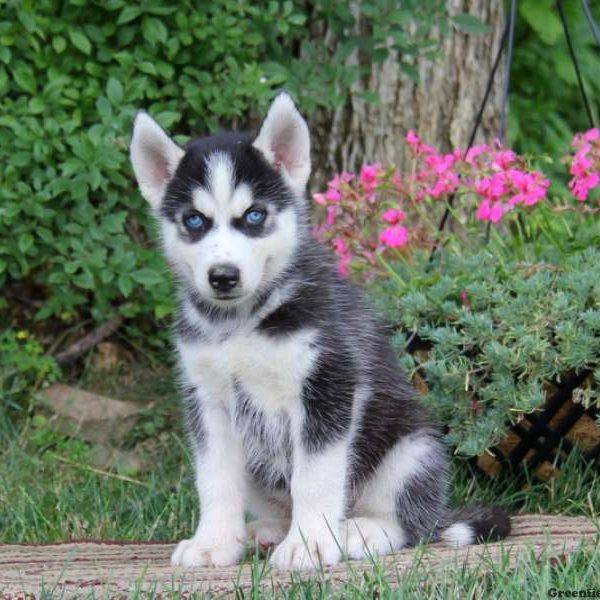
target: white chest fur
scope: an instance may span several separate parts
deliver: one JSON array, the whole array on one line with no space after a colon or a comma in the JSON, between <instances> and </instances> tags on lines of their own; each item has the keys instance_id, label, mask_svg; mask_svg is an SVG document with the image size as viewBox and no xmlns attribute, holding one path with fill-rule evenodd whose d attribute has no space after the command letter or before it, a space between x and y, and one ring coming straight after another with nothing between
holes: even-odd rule
<instances>
[{"instance_id":1,"label":"white chest fur","mask_svg":"<svg viewBox=\"0 0 600 600\"><path fill-rule=\"evenodd\" d=\"M180 342L178 346L183 369L191 384L198 387L206 396L205 401L225 404L228 409L233 410L233 384L237 381L257 408L267 415L282 411L289 414L295 411L301 398L302 387L314 364L318 353L315 342L318 333L311 329L305 329L285 336L273 337L254 331L237 331L221 341Z\"/></svg>"}]
</instances>

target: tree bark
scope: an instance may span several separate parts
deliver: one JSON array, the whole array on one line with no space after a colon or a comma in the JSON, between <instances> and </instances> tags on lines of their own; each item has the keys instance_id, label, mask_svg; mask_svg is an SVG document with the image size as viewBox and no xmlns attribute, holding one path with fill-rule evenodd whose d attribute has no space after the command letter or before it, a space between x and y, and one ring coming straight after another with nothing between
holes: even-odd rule
<instances>
[{"instance_id":1,"label":"tree bark","mask_svg":"<svg viewBox=\"0 0 600 600\"><path fill-rule=\"evenodd\" d=\"M486 85L502 36L504 24L502 0L448 0L448 15L466 12L477 16L492 29L488 33L480 35L465 33L455 29L446 37L436 34L439 41L439 56L436 60L417 56L413 63L420 77L418 84L402 72L397 56L393 51L383 63L374 65L369 75L355 82L344 106L334 111L317 110L309 119L313 136L313 189L318 189L336 173L342 170L356 171L363 164L377 162L394 165L405 170L410 164L404 137L408 130L415 129L425 142L443 151L466 146L485 92ZM498 69L476 141L490 141L498 135L502 85L504 70L502 66ZM369 90L379 97L379 103L370 103L359 97L359 93ZM355 63L361 58L355 53L348 60Z\"/></svg>"}]
</instances>

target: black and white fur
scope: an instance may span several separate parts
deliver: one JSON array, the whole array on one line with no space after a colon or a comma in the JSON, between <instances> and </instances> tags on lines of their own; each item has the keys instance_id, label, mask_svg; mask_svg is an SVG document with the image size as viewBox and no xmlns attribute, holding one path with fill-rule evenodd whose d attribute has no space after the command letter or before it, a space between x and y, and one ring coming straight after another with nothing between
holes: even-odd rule
<instances>
[{"instance_id":1,"label":"black and white fur","mask_svg":"<svg viewBox=\"0 0 600 600\"><path fill-rule=\"evenodd\" d=\"M247 538L275 547L270 560L276 569L304 568L338 563L343 552L351 558L386 553L422 540L441 539L456 547L509 533L509 517L500 509L482 506L450 511L447 498L448 461L439 430L432 424L400 369L383 329L359 291L338 275L332 256L311 238L306 187L310 172L310 144L307 126L290 97L282 92L273 102L257 136L229 133L193 140L183 150L144 112L136 116L130 155L140 189L159 220L164 252L180 284L180 306L176 324L178 353L186 391L187 421L196 461L196 483L202 514L194 537L179 543L171 562L182 566L229 565L240 561ZM213 280L214 269L234 269L234 279ZM253 210L265 217L260 226L247 223ZM190 230L199 213L204 226ZM245 512L257 519L246 525Z\"/></svg>"}]
</instances>

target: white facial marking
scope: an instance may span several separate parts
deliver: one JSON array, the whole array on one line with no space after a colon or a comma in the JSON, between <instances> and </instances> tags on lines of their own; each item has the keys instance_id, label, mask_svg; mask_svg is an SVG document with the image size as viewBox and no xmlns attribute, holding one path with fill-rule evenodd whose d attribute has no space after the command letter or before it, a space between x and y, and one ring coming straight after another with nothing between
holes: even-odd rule
<instances>
[{"instance_id":1,"label":"white facial marking","mask_svg":"<svg viewBox=\"0 0 600 600\"><path fill-rule=\"evenodd\" d=\"M195 208L205 216L212 219L215 219L217 207L216 208L214 199L211 193L203 188L195 188L192 193L192 200Z\"/></svg>"},{"instance_id":2,"label":"white facial marking","mask_svg":"<svg viewBox=\"0 0 600 600\"><path fill-rule=\"evenodd\" d=\"M229 212L233 218L240 218L245 212L254 202L252 191L249 185L241 183L235 189L231 199Z\"/></svg>"},{"instance_id":3,"label":"white facial marking","mask_svg":"<svg viewBox=\"0 0 600 600\"><path fill-rule=\"evenodd\" d=\"M230 214L230 202L233 192L233 166L228 156L220 151L209 155L206 161L208 172L208 179L209 189L216 207L216 211L223 215Z\"/></svg>"},{"instance_id":4,"label":"white facial marking","mask_svg":"<svg viewBox=\"0 0 600 600\"><path fill-rule=\"evenodd\" d=\"M197 187L192 193L193 206L213 222L209 231L198 241L190 242L182 238L180 227L165 219L161 221L164 252L173 269L196 289L205 300L221 306L239 306L250 299L257 291L278 276L289 263L297 243L297 218L292 207L277 212L271 207L265 226L269 231L265 236L250 236L233 225L232 220L238 218L258 199L253 198L252 189L247 183L241 183L234 188L232 163L225 153L213 153L207 161L209 189ZM232 264L240 270L240 283L233 291L234 299L219 300L210 285L208 275L210 268L221 264Z\"/></svg>"}]
</instances>

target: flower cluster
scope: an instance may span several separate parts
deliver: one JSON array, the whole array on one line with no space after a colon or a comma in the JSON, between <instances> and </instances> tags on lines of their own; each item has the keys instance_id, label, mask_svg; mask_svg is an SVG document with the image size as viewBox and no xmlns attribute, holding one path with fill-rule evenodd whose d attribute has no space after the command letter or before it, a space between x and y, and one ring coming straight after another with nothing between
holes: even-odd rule
<instances>
[{"instance_id":1,"label":"flower cluster","mask_svg":"<svg viewBox=\"0 0 600 600\"><path fill-rule=\"evenodd\" d=\"M525 159L506 149L497 141L493 145L481 144L472 147L465 152L459 148L448 154L440 154L433 148L422 143L420 139L414 132L410 131L405 137L418 166L412 181L414 188L413 196L415 200L420 200L426 196L436 198L456 193L460 188L461 193L471 192L478 201L476 216L477 220L498 223L504 215L518 205L531 206L545 198L549 183L541 172L529 169Z\"/></svg>"},{"instance_id":2,"label":"flower cluster","mask_svg":"<svg viewBox=\"0 0 600 600\"><path fill-rule=\"evenodd\" d=\"M330 245L339 257L339 271L348 276L352 267L367 267L366 275L373 275L381 263L378 259L392 257L409 244L429 246L434 242L437 230L424 228L424 216L436 215L436 206L423 203L456 197L455 207L465 209L475 220L497 224L510 212L534 206L546 198L550 182L541 172L532 168L527 159L506 148L499 142L475 145L467 150L456 149L448 153L442 153L424 143L414 131L409 131L405 139L413 159L411 172L401 173L377 163L363 166L359 173L342 172L329 181L325 192L314 194L314 201L324 208L322 222L314 230L315 236ZM571 181L568 186L577 199L585 201L590 190L600 185L600 130L593 129L574 137L572 145L575 151L570 160Z\"/></svg>"},{"instance_id":3,"label":"flower cluster","mask_svg":"<svg viewBox=\"0 0 600 600\"><path fill-rule=\"evenodd\" d=\"M574 150L574 154L570 160L569 174L573 175L568 185L575 198L581 201L585 201L588 197L589 192L600 185L600 129L594 128L586 132L576 134L572 140L571 145Z\"/></svg>"},{"instance_id":4,"label":"flower cluster","mask_svg":"<svg viewBox=\"0 0 600 600\"><path fill-rule=\"evenodd\" d=\"M339 258L338 268L340 273L347 277L353 258L359 258L372 269L376 267L376 252L382 250L381 245L385 242L379 242L371 226L381 209L378 199L378 193L386 174L381 164L364 165L359 174L344 172L336 176L328 182L327 191L313 195L315 202L326 209L324 223L314 228L315 236L330 245ZM398 245L398 238L391 240L394 235L392 231L388 235L392 243ZM396 216L391 226L396 227L401 218Z\"/></svg>"}]
</instances>

